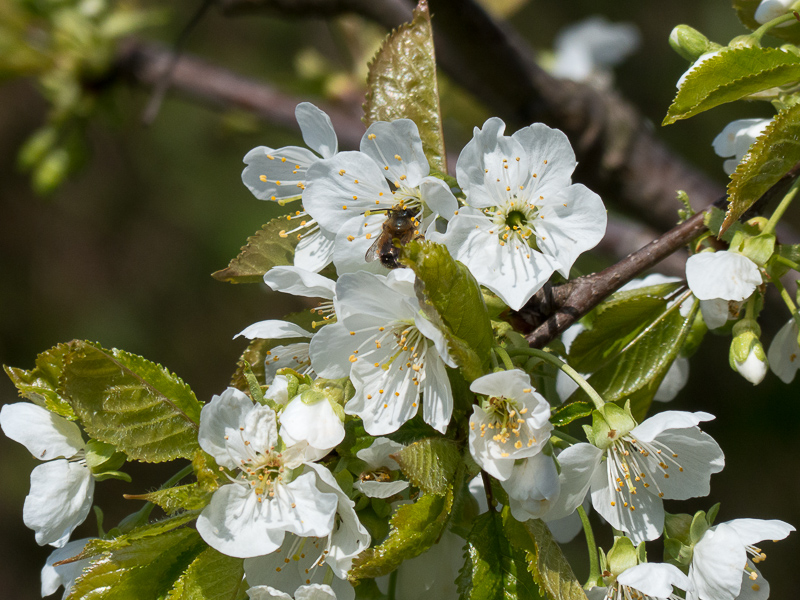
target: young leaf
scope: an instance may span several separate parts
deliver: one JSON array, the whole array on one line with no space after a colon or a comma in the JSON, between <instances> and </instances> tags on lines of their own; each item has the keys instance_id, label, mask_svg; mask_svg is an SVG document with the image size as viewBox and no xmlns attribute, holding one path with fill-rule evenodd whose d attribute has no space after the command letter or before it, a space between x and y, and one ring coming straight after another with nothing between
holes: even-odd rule
<instances>
[{"instance_id":1,"label":"young leaf","mask_svg":"<svg viewBox=\"0 0 800 600\"><path fill-rule=\"evenodd\" d=\"M70 420L75 420L75 415L70 405L59 393L58 381L63 369L64 357L69 349L67 344L59 344L37 356L34 369L30 371L12 367L4 366L5 371L18 390L20 395L36 404Z\"/></svg>"},{"instance_id":2,"label":"young leaf","mask_svg":"<svg viewBox=\"0 0 800 600\"><path fill-rule=\"evenodd\" d=\"M293 224L285 215L271 220L252 236L248 238L246 245L242 247L238 256L231 260L227 267L211 274L216 280L234 283L259 283L263 281L264 274L274 266L293 264L295 248L299 240L296 235L286 235L285 230L293 228Z\"/></svg>"},{"instance_id":3,"label":"young leaf","mask_svg":"<svg viewBox=\"0 0 800 600\"><path fill-rule=\"evenodd\" d=\"M752 94L780 86L796 83L800 78L800 56L774 48L747 48L729 48L699 64L686 78L679 90L662 124L667 125L690 117L725 103L731 102Z\"/></svg>"},{"instance_id":4,"label":"young leaf","mask_svg":"<svg viewBox=\"0 0 800 600\"><path fill-rule=\"evenodd\" d=\"M501 515L492 510L477 517L469 534L465 551L465 563L460 572L457 581L460 600L503 600L511 598L518 600L537 600L541 598L529 572L525 552L512 547L506 538Z\"/></svg>"},{"instance_id":5,"label":"young leaf","mask_svg":"<svg viewBox=\"0 0 800 600\"><path fill-rule=\"evenodd\" d=\"M593 405L587 402L571 402L554 410L550 418L550 422L556 427L562 427L567 425L573 421L582 418L590 416L594 408Z\"/></svg>"},{"instance_id":6,"label":"young leaf","mask_svg":"<svg viewBox=\"0 0 800 600\"><path fill-rule=\"evenodd\" d=\"M198 446L197 435L201 405L189 387L179 378L162 367L143 358L120 350L107 350L87 342L72 341L65 362L60 384L64 394L89 435L96 439L113 445L132 459L148 462L161 462L181 457L189 459Z\"/></svg>"},{"instance_id":7,"label":"young leaf","mask_svg":"<svg viewBox=\"0 0 800 600\"><path fill-rule=\"evenodd\" d=\"M110 539L92 539L87 542L78 559L88 558L130 547L140 540L162 536L179 528L197 518L197 513L185 513L137 527L129 532Z\"/></svg>"},{"instance_id":8,"label":"young leaf","mask_svg":"<svg viewBox=\"0 0 800 600\"><path fill-rule=\"evenodd\" d=\"M688 296L681 302L691 302L692 306L685 316L681 314L681 307L675 299L672 304L664 300L658 313L637 311L635 305L640 302L652 303L652 288L640 288L627 295L625 301L617 301L612 297L613 306L604 309L602 314L595 319L593 329L579 334L572 346L583 336L595 339L608 337L604 344L614 348L614 352L606 356L588 381L606 401L620 401L631 399L634 418L641 420L645 416L653 397L670 366L677 356L690 330L699 304ZM628 310L643 315L643 321L630 321L628 330L617 327ZM570 401L587 402L586 393L579 389L570 397ZM624 346L617 343L618 339L626 340Z\"/></svg>"},{"instance_id":9,"label":"young leaf","mask_svg":"<svg viewBox=\"0 0 800 600\"><path fill-rule=\"evenodd\" d=\"M733 0L733 6L742 24L753 30L757 29L762 25L755 20L754 15L762 0ZM773 28L769 32L770 35L795 44L800 43L800 24L790 22L791 25Z\"/></svg>"},{"instance_id":10,"label":"young leaf","mask_svg":"<svg viewBox=\"0 0 800 600\"><path fill-rule=\"evenodd\" d=\"M222 554L212 548L207 548L192 562L175 583L174 587L167 596L165 600L236 600L243 585L244 568L242 559L233 558Z\"/></svg>"},{"instance_id":11,"label":"young leaf","mask_svg":"<svg viewBox=\"0 0 800 600\"><path fill-rule=\"evenodd\" d=\"M399 506L391 520L391 532L383 543L374 548L367 549L355 559L348 577L354 582L360 579L378 577L389 573L394 570L405 560L418 556L430 548L439 537L447 521L453 502L452 487L446 495L422 495L413 503Z\"/></svg>"},{"instance_id":12,"label":"young leaf","mask_svg":"<svg viewBox=\"0 0 800 600\"><path fill-rule=\"evenodd\" d=\"M425 154L432 169L446 173L444 142L442 130L431 19L426 0L420 0L410 23L402 25L390 34L369 66L368 90L364 107L364 120L367 126L377 121L390 121L403 118L411 119L418 126Z\"/></svg>"},{"instance_id":13,"label":"young leaf","mask_svg":"<svg viewBox=\"0 0 800 600\"><path fill-rule=\"evenodd\" d=\"M758 139L754 143L731 176L731 180L728 186L729 205L722 227L723 233L768 190L775 184L796 164L800 161L800 104L781 111Z\"/></svg>"},{"instance_id":14,"label":"young leaf","mask_svg":"<svg viewBox=\"0 0 800 600\"><path fill-rule=\"evenodd\" d=\"M90 598L109 600L139 600L145 598L160 598L169 591L180 574L206 546L194 529L182 528L161 535L137 539L126 546L106 553L90 564L76 581L67 600L84 600Z\"/></svg>"},{"instance_id":15,"label":"young leaf","mask_svg":"<svg viewBox=\"0 0 800 600\"><path fill-rule=\"evenodd\" d=\"M183 510L196 511L205 507L210 500L211 492L203 488L198 482L192 483L151 492L146 494L134 495L125 495L125 499L133 499L151 502L163 509L166 513L171 515Z\"/></svg>"},{"instance_id":16,"label":"young leaf","mask_svg":"<svg viewBox=\"0 0 800 600\"><path fill-rule=\"evenodd\" d=\"M544 522L535 518L522 524L512 518L507 507L503 509L503 529L512 547L526 553L528 560L528 569L534 580L545 593L550 600L586 600L586 595L576 578L569 563Z\"/></svg>"},{"instance_id":17,"label":"young leaf","mask_svg":"<svg viewBox=\"0 0 800 600\"><path fill-rule=\"evenodd\" d=\"M454 442L440 438L428 438L414 443L404 448L393 456L403 472L412 484L427 494L444 495L452 485L452 481L457 468L461 461L461 457L457 446Z\"/></svg>"},{"instance_id":18,"label":"young leaf","mask_svg":"<svg viewBox=\"0 0 800 600\"><path fill-rule=\"evenodd\" d=\"M491 324L479 285L466 267L452 258L444 246L427 241L413 241L404 247L402 262L413 270L417 277L415 287L424 311L434 322L438 318L446 327L446 336L454 359L462 369L466 379L470 381L484 374L493 342Z\"/></svg>"}]
</instances>

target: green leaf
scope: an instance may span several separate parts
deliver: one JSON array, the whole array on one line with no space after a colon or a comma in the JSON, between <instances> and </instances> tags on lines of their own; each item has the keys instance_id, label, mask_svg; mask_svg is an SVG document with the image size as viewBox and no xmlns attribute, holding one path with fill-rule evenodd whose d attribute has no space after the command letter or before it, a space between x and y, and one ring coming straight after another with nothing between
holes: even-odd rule
<instances>
[{"instance_id":1,"label":"green leaf","mask_svg":"<svg viewBox=\"0 0 800 600\"><path fill-rule=\"evenodd\" d=\"M286 235L285 230L294 228L294 224L287 220L287 216L281 216L270 221L252 236L248 238L246 245L242 247L238 256L232 260L227 267L211 274L216 280L234 283L262 283L264 274L274 266L287 265L293 265L295 248L299 240L296 235Z\"/></svg>"},{"instance_id":2,"label":"green leaf","mask_svg":"<svg viewBox=\"0 0 800 600\"><path fill-rule=\"evenodd\" d=\"M757 29L762 25L755 20L754 15L757 8L761 4L762 0L733 0L733 7L743 25L753 30ZM800 24L793 24L776 28L772 28L768 33L770 35L792 43L800 43Z\"/></svg>"},{"instance_id":3,"label":"green leaf","mask_svg":"<svg viewBox=\"0 0 800 600\"><path fill-rule=\"evenodd\" d=\"M640 422L645 416L654 396L667 371L677 356L690 330L699 304L690 298L682 301L694 303L686 316L682 316L677 302L671 306L663 299L659 312L637 311L636 306L640 301L652 306L653 290L660 285L626 292L624 302L614 297L595 320L592 330L579 334L572 346L583 336L601 340L608 333L607 345L615 349L614 353L608 355L588 379L589 384L608 402L631 400L633 416ZM571 397L570 401L585 402L589 399L580 387ZM629 311L641 315L642 321L627 321L624 314ZM626 330L617 325L626 321L630 329ZM623 346L617 343L618 339L626 340Z\"/></svg>"},{"instance_id":4,"label":"green leaf","mask_svg":"<svg viewBox=\"0 0 800 600\"><path fill-rule=\"evenodd\" d=\"M60 394L58 382L63 368L64 358L69 348L67 344L59 344L37 356L34 369L30 371L12 367L4 366L6 373L17 388L20 395L36 404L70 420L75 420L76 418L71 406Z\"/></svg>"},{"instance_id":5,"label":"green leaf","mask_svg":"<svg viewBox=\"0 0 800 600\"><path fill-rule=\"evenodd\" d=\"M554 410L550 417L550 421L554 427L563 427L575 420L590 416L594 408L592 404L587 402L571 402Z\"/></svg>"},{"instance_id":6,"label":"green leaf","mask_svg":"<svg viewBox=\"0 0 800 600\"><path fill-rule=\"evenodd\" d=\"M729 204L722 230L724 232L768 190L780 180L796 163L800 162L800 103L778 113L772 122L753 144L732 175L728 188Z\"/></svg>"},{"instance_id":7,"label":"green leaf","mask_svg":"<svg viewBox=\"0 0 800 600\"><path fill-rule=\"evenodd\" d=\"M106 553L124 549L141 540L160 536L177 529L196 519L198 514L183 513L178 515L143 525L110 539L90 539L85 546L78 558L89 558Z\"/></svg>"},{"instance_id":8,"label":"green leaf","mask_svg":"<svg viewBox=\"0 0 800 600\"><path fill-rule=\"evenodd\" d=\"M383 543L374 548L367 549L354 560L352 568L348 576L351 581L367 578L373 578L385 575L396 569L403 561L422 554L434 544L442 532L452 507L453 493L451 488L446 495L422 495L413 503L399 506L391 520L391 532Z\"/></svg>"},{"instance_id":9,"label":"green leaf","mask_svg":"<svg viewBox=\"0 0 800 600\"><path fill-rule=\"evenodd\" d=\"M189 459L198 446L197 437L201 405L189 387L179 378L162 367L143 358L120 350L107 350L87 342L73 341L64 362L61 384L64 394L89 435L96 439L113 445L132 459L148 462L161 462L181 457Z\"/></svg>"},{"instance_id":10,"label":"green leaf","mask_svg":"<svg viewBox=\"0 0 800 600\"><path fill-rule=\"evenodd\" d=\"M377 121L391 121L407 117L415 122L419 130L424 151L431 168L442 173L446 172L444 141L442 130L431 19L426 0L420 0L414 12L411 23L403 24L389 35L369 66L368 88L364 109L364 122L369 125Z\"/></svg>"},{"instance_id":11,"label":"green leaf","mask_svg":"<svg viewBox=\"0 0 800 600\"><path fill-rule=\"evenodd\" d=\"M512 547L525 552L528 560L528 569L536 582L550 600L586 600L586 594L575 576L569 563L544 522L535 518L522 524L512 518L509 510L506 506L502 512L504 531Z\"/></svg>"},{"instance_id":12,"label":"green leaf","mask_svg":"<svg viewBox=\"0 0 800 600\"><path fill-rule=\"evenodd\" d=\"M749 95L780 86L796 83L800 78L800 56L775 48L749 48L729 48L699 64L687 77L678 92L662 124L667 125L690 117L725 103L741 99Z\"/></svg>"},{"instance_id":13,"label":"green leaf","mask_svg":"<svg viewBox=\"0 0 800 600\"><path fill-rule=\"evenodd\" d=\"M178 580L165 600L236 600L243 585L243 559L230 557L222 554L212 548L207 548L191 563Z\"/></svg>"},{"instance_id":14,"label":"green leaf","mask_svg":"<svg viewBox=\"0 0 800 600\"><path fill-rule=\"evenodd\" d=\"M203 488L198 482L192 483L138 495L125 495L125 499L133 499L151 502L163 509L166 513L171 515L179 511L187 510L192 511L200 510L206 506L210 500L211 492Z\"/></svg>"},{"instance_id":15,"label":"green leaf","mask_svg":"<svg viewBox=\"0 0 800 600\"><path fill-rule=\"evenodd\" d=\"M407 446L393 456L410 482L427 494L444 495L452 485L455 472L462 460L456 444L449 440L439 437L425 439Z\"/></svg>"},{"instance_id":16,"label":"green leaf","mask_svg":"<svg viewBox=\"0 0 800 600\"><path fill-rule=\"evenodd\" d=\"M725 212L713 205L705 214L704 219L704 223L709 230L713 234L723 241L730 242L737 231L743 228L741 223L737 222L733 223L730 227L723 229L723 224L725 220Z\"/></svg>"},{"instance_id":17,"label":"green leaf","mask_svg":"<svg viewBox=\"0 0 800 600\"><path fill-rule=\"evenodd\" d=\"M444 331L454 359L461 368L466 379L471 381L484 374L488 363L493 342L492 328L487 309L479 285L467 268L452 258L445 246L426 241L412 241L404 247L402 262L413 270L417 277L415 284L416 292L425 313L434 323L441 322L447 327Z\"/></svg>"},{"instance_id":18,"label":"green leaf","mask_svg":"<svg viewBox=\"0 0 800 600\"><path fill-rule=\"evenodd\" d=\"M90 564L76 581L69 596L68 600L132 600L163 597L172 587L175 581L183 571L206 546L196 531L189 528L181 528L161 535L137 539L124 547L107 552Z\"/></svg>"},{"instance_id":19,"label":"green leaf","mask_svg":"<svg viewBox=\"0 0 800 600\"><path fill-rule=\"evenodd\" d=\"M502 516L492 510L478 516L469 534L465 551L465 563L460 572L457 581L460 600L503 600L507 599L524 600L536 600L540 598L534 582L528 570L528 564L525 552L512 547L509 543L503 530Z\"/></svg>"}]
</instances>

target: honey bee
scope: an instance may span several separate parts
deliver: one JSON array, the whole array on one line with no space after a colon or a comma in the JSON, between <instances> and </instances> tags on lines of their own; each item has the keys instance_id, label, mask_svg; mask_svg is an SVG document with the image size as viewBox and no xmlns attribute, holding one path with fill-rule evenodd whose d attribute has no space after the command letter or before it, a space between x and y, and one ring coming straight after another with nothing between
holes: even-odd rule
<instances>
[{"instance_id":1,"label":"honey bee","mask_svg":"<svg viewBox=\"0 0 800 600\"><path fill-rule=\"evenodd\" d=\"M366 253L365 259L368 263L378 259L385 268L393 269L401 267L399 261L401 247L419 235L416 228L420 225L415 217L415 211L398 206L387 210L387 217L383 224L381 233Z\"/></svg>"}]
</instances>

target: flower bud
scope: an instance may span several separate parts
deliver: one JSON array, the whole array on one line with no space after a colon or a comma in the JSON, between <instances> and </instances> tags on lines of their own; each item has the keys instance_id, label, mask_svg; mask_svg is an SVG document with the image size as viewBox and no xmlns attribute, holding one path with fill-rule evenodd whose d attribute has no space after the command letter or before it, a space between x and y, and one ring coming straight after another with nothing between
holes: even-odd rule
<instances>
[{"instance_id":1,"label":"flower bud","mask_svg":"<svg viewBox=\"0 0 800 600\"><path fill-rule=\"evenodd\" d=\"M748 381L756 385L762 381L768 369L768 363L765 351L759 339L761 331L759 326L755 320L746 318L735 324L733 328L733 340L730 348L729 361L732 369L739 373Z\"/></svg>"},{"instance_id":2,"label":"flower bud","mask_svg":"<svg viewBox=\"0 0 800 600\"><path fill-rule=\"evenodd\" d=\"M693 62L703 54L719 49L719 45L712 42L705 36L695 29L687 25L682 24L675 27L670 34L669 39L670 46L682 57L689 61Z\"/></svg>"},{"instance_id":3,"label":"flower bud","mask_svg":"<svg viewBox=\"0 0 800 600\"><path fill-rule=\"evenodd\" d=\"M750 34L745 35L741 35L734 38L729 42L728 46L731 48L757 48L761 46L759 40Z\"/></svg>"},{"instance_id":4,"label":"flower bud","mask_svg":"<svg viewBox=\"0 0 800 600\"><path fill-rule=\"evenodd\" d=\"M615 579L626 570L639 564L639 553L631 540L624 536L616 538L614 544L607 554L607 569Z\"/></svg>"}]
</instances>

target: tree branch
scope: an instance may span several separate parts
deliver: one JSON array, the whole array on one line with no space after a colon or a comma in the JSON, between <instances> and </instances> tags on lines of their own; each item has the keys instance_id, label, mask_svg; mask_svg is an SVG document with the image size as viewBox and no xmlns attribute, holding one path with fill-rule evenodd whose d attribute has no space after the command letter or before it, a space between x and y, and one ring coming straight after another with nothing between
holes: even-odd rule
<instances>
[{"instance_id":1,"label":"tree branch","mask_svg":"<svg viewBox=\"0 0 800 600\"><path fill-rule=\"evenodd\" d=\"M306 18L308 17L329 18L349 13L358 14L375 22L388 29L392 29L411 19L412 13L410 5L404 0L217 0L223 14L229 16L247 15L262 13L273 13L285 16Z\"/></svg>"}]
</instances>

